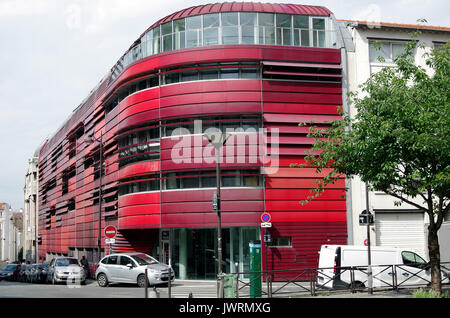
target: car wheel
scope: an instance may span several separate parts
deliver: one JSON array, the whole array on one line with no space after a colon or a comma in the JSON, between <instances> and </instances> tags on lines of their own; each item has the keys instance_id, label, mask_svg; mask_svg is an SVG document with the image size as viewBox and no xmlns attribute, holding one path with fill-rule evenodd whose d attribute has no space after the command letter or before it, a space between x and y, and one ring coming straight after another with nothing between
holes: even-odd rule
<instances>
[{"instance_id":1,"label":"car wheel","mask_svg":"<svg viewBox=\"0 0 450 318\"><path fill-rule=\"evenodd\" d=\"M137 279L137 282L138 286L142 288L146 286L146 279L145 274L140 274Z\"/></svg>"},{"instance_id":2,"label":"car wheel","mask_svg":"<svg viewBox=\"0 0 450 318\"><path fill-rule=\"evenodd\" d=\"M364 283L363 283L359 281L355 281L353 284L354 289L364 289L365 287Z\"/></svg>"},{"instance_id":3,"label":"car wheel","mask_svg":"<svg viewBox=\"0 0 450 318\"><path fill-rule=\"evenodd\" d=\"M108 286L108 282L107 278L105 274L102 273L97 276L97 282L100 287L106 287Z\"/></svg>"}]
</instances>

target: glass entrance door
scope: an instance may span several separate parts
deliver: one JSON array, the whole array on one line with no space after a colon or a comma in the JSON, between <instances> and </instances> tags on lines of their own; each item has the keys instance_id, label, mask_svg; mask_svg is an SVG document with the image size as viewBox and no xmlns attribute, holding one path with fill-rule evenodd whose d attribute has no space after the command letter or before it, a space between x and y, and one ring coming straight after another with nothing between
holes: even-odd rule
<instances>
[{"instance_id":1,"label":"glass entrance door","mask_svg":"<svg viewBox=\"0 0 450 318\"><path fill-rule=\"evenodd\" d=\"M173 237L171 249L172 260L172 265L178 278L183 279L214 280L217 278L217 229L212 228L206 229L177 229L173 231ZM231 273L235 272L235 263L238 263L239 272L248 271L249 267L249 242L259 238L259 228L224 228L222 231L223 253L222 262L222 269L224 273Z\"/></svg>"}]
</instances>

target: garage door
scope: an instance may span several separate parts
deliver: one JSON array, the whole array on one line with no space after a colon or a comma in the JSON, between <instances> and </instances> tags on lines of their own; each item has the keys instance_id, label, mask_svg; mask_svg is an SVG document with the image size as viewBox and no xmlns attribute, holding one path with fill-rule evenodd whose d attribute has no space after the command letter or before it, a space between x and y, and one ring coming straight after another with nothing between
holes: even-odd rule
<instances>
[{"instance_id":1,"label":"garage door","mask_svg":"<svg viewBox=\"0 0 450 318\"><path fill-rule=\"evenodd\" d=\"M397 247L411 250L422 256L427 258L426 247L424 220L424 214L419 212L412 213L408 212L395 212L397 213L376 212L375 224L376 226L376 240L377 246Z\"/></svg>"}]
</instances>

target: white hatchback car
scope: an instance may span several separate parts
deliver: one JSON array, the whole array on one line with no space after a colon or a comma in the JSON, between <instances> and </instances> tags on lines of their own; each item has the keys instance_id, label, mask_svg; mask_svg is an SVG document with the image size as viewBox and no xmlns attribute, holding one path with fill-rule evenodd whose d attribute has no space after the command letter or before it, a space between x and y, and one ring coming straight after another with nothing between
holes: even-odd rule
<instances>
[{"instance_id":1,"label":"white hatchback car","mask_svg":"<svg viewBox=\"0 0 450 318\"><path fill-rule=\"evenodd\" d=\"M95 273L95 277L99 286L104 287L111 283L127 283L138 284L139 287L145 287L145 270L147 267L148 281L149 285L163 284L168 283L169 275L169 267L171 270L171 281L174 281L175 277L174 271L167 265L159 262L149 255L142 253L118 253L105 256L99 263Z\"/></svg>"}]
</instances>

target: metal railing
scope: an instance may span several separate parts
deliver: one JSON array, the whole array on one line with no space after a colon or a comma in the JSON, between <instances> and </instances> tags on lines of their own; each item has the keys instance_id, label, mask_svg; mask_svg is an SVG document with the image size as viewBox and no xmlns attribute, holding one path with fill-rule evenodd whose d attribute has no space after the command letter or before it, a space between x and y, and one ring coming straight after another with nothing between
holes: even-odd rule
<instances>
[{"instance_id":1,"label":"metal railing","mask_svg":"<svg viewBox=\"0 0 450 318\"><path fill-rule=\"evenodd\" d=\"M233 279L233 298L262 298L316 296L320 294L327 294L349 292L354 293L368 291L368 282L369 278L367 266L353 266L351 267L339 267L273 270L254 272L242 272L236 271L230 274L224 274L223 276L231 275ZM431 284L431 275L429 267L417 268L401 264L401 265L372 265L372 291L398 291L403 289L423 287ZM441 282L449 285L450 273L450 262L441 263ZM159 291L154 287L148 292L149 285L145 285L145 298L160 298ZM169 279L167 286L167 297L171 298L177 290L177 284L173 285ZM210 291L211 295L206 297L217 297L215 288ZM169 269L169 278L172 273ZM250 279L241 277L252 277Z\"/></svg>"},{"instance_id":2,"label":"metal railing","mask_svg":"<svg viewBox=\"0 0 450 318\"><path fill-rule=\"evenodd\" d=\"M316 296L319 293L326 293L341 292L344 290L354 293L361 291L367 291L369 276L367 270L367 266L352 266L354 267L321 268L274 270L255 272L239 272L233 273L235 281L234 288L235 297L240 298L250 297L255 294L261 297L312 296ZM401 289L423 287L431 284L431 274L428 267L420 268L416 268L405 265L377 265L372 267L372 288L375 290L391 290L398 291ZM449 284L450 274L450 262L445 263L441 263L441 282L444 284ZM238 278L252 274L253 280L246 280ZM262 281L261 288L253 283L260 279Z\"/></svg>"}]
</instances>

